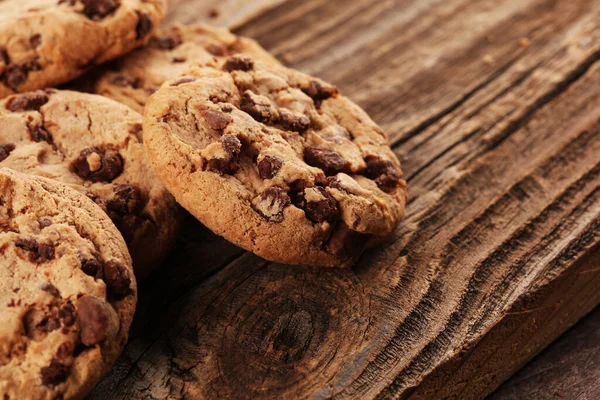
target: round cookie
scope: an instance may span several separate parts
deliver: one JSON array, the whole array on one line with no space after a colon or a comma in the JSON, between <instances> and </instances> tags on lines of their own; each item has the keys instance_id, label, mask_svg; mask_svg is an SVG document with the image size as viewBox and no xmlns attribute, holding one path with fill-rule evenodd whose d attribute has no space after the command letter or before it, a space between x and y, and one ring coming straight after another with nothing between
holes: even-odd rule
<instances>
[{"instance_id":1,"label":"round cookie","mask_svg":"<svg viewBox=\"0 0 600 400\"><path fill-rule=\"evenodd\" d=\"M114 363L126 342L137 299L137 289L127 248L120 234L105 213L89 199L59 182L15 172L2 167L0 174L0 308L0 399L79 399L89 392Z\"/></svg>"},{"instance_id":2,"label":"round cookie","mask_svg":"<svg viewBox=\"0 0 600 400\"><path fill-rule=\"evenodd\" d=\"M149 96L157 90L165 81L175 78L188 71L194 63L216 66L229 56L242 53L267 62L278 62L254 40L233 35L229 30L210 27L205 25L187 26L175 25L161 32L150 40L147 46L132 53L119 60L113 70L109 70L101 76L96 85L95 92L113 99L127 105L137 111L143 112L144 106Z\"/></svg>"},{"instance_id":3,"label":"round cookie","mask_svg":"<svg viewBox=\"0 0 600 400\"><path fill-rule=\"evenodd\" d=\"M197 66L186 75L166 83L147 102L144 118L144 143L155 171L179 203L213 231L240 246L270 260L284 263L334 267L351 265L365 249L379 242L392 233L403 215L407 198L405 182L401 178L400 164L389 146L386 134L358 106L339 94L335 87L317 79L277 64L256 62L246 56L231 56L218 68Z\"/></svg>"},{"instance_id":4,"label":"round cookie","mask_svg":"<svg viewBox=\"0 0 600 400\"><path fill-rule=\"evenodd\" d=\"M101 96L50 89L11 96L0 102L0 166L61 181L86 194L105 210L119 229L129 246L138 280L160 264L174 241L180 218L180 210L173 198L152 172L142 144L142 116L122 104Z\"/></svg>"},{"instance_id":5,"label":"round cookie","mask_svg":"<svg viewBox=\"0 0 600 400\"><path fill-rule=\"evenodd\" d=\"M24 92L64 83L82 74L90 66L103 63L128 52L145 43L153 33L165 14L166 0L17 0L0 2L0 98L16 92Z\"/></svg>"}]
</instances>

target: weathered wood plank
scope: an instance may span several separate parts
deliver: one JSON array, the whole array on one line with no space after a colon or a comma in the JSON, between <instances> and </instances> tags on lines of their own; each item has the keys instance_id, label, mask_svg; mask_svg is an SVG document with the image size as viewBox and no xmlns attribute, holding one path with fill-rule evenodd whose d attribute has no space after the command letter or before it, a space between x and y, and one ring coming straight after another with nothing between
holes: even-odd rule
<instances>
[{"instance_id":1,"label":"weathered wood plank","mask_svg":"<svg viewBox=\"0 0 600 400\"><path fill-rule=\"evenodd\" d=\"M600 307L580 321L573 329L566 333L539 356L516 374L491 395L489 400L500 400L521 398L528 399L550 400L571 399L597 399L600 395Z\"/></svg>"},{"instance_id":2,"label":"weathered wood plank","mask_svg":"<svg viewBox=\"0 0 600 400\"><path fill-rule=\"evenodd\" d=\"M362 398L477 398L489 392L600 301L600 90L600 3L593 1L566 2L545 0L467 1L362 1L290 0L248 22L238 31L254 37L288 63L331 80L362 105L388 130L403 161L412 192L408 213L394 240L366 256L354 269L325 271L274 265L234 248L204 232L199 238L183 242L168 265L140 290L142 317L121 360L91 398ZM188 8L200 2L186 1Z\"/></svg>"},{"instance_id":3,"label":"weathered wood plank","mask_svg":"<svg viewBox=\"0 0 600 400\"><path fill-rule=\"evenodd\" d=\"M255 16L275 6L284 2L286 0L205 0L201 1L195 0L170 0L167 16L164 22L166 26L173 23L189 24L198 23L209 23L213 25L227 27L236 27Z\"/></svg>"}]
</instances>

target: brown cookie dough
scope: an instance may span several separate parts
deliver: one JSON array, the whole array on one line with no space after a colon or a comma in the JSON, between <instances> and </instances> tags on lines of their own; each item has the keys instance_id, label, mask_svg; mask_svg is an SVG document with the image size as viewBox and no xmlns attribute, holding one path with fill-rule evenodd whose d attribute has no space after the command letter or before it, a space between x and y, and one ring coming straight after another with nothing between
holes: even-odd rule
<instances>
[{"instance_id":1,"label":"brown cookie dough","mask_svg":"<svg viewBox=\"0 0 600 400\"><path fill-rule=\"evenodd\" d=\"M113 99L127 105L137 111L142 112L148 97L153 93L166 81L177 77L188 70L194 63L214 66L219 65L228 57L235 54L244 54L268 62L278 62L254 41L250 39L236 36L227 30L202 25L190 26L183 26L177 25L159 32L157 36L153 37L145 47L134 52L119 60L114 70L110 70L101 76L96 86L95 92Z\"/></svg>"},{"instance_id":2,"label":"brown cookie dough","mask_svg":"<svg viewBox=\"0 0 600 400\"><path fill-rule=\"evenodd\" d=\"M166 0L7 0L0 2L0 98L16 92L22 92L49 87L66 82L82 74L90 66L103 63L126 53L147 42L164 16Z\"/></svg>"},{"instance_id":3,"label":"brown cookie dough","mask_svg":"<svg viewBox=\"0 0 600 400\"><path fill-rule=\"evenodd\" d=\"M102 96L65 91L46 90L12 96L0 102L0 166L61 181L84 193L104 209L119 229L129 246L138 279L159 265L174 241L179 222L180 210L173 198L151 171L142 143L142 116L127 107Z\"/></svg>"},{"instance_id":4,"label":"brown cookie dough","mask_svg":"<svg viewBox=\"0 0 600 400\"><path fill-rule=\"evenodd\" d=\"M114 363L126 342L137 299L137 289L127 248L120 234L105 213L85 196L59 182L19 173L2 167L0 171L0 322L0 399L79 399L89 392Z\"/></svg>"},{"instance_id":5,"label":"brown cookie dough","mask_svg":"<svg viewBox=\"0 0 600 400\"><path fill-rule=\"evenodd\" d=\"M391 234L403 215L407 196L399 162L389 146L386 134L358 106L339 94L335 87L320 80L273 63L261 63L244 56L231 56L218 68L198 66L186 75L166 83L150 98L146 106L144 120L145 145L155 171L179 203L217 234L267 259L284 263L334 267L351 265L363 251Z\"/></svg>"}]
</instances>

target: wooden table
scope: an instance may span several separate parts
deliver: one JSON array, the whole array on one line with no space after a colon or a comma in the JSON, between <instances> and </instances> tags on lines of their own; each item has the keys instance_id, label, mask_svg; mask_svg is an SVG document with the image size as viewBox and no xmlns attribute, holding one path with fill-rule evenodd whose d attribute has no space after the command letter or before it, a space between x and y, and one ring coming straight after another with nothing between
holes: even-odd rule
<instances>
[{"instance_id":1,"label":"wooden table","mask_svg":"<svg viewBox=\"0 0 600 400\"><path fill-rule=\"evenodd\" d=\"M559 400L563 399L594 400L600 399L600 306L594 311L556 341L491 395L488 400L526 399L545 400Z\"/></svg>"},{"instance_id":2,"label":"wooden table","mask_svg":"<svg viewBox=\"0 0 600 400\"><path fill-rule=\"evenodd\" d=\"M274 265L236 248L189 219L171 259L141 287L139 309L131 339L117 365L90 398L146 399L247 398L443 398L472 399L486 396L600 302L600 0L224 0L173 0L168 22L210 22L233 27L239 33L256 38L285 63L337 84L343 93L356 100L388 132L395 151L402 160L411 195L406 218L391 241L364 256L358 266L345 270L323 270ZM502 388L495 398L519 398L518 383Z\"/></svg>"}]
</instances>

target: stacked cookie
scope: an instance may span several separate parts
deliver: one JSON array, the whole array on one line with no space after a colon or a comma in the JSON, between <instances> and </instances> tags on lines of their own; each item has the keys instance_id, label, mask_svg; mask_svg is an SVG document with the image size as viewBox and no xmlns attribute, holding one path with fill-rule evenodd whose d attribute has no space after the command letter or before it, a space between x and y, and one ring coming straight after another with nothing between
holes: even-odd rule
<instances>
[{"instance_id":1,"label":"stacked cookie","mask_svg":"<svg viewBox=\"0 0 600 400\"><path fill-rule=\"evenodd\" d=\"M363 252L392 234L404 213L406 190L398 161L389 146L386 134L360 108L339 93L335 86L283 66L253 40L238 37L225 30L202 26L156 29L165 11L165 0L8 0L0 4L0 124L0 310L0 394L6 399L29 398L80 398L90 391L115 360L125 344L137 297L136 281L159 266L172 245L181 221L181 205L214 232L261 257L280 263L327 267L345 267L354 264ZM76 79L97 64L92 93L49 89ZM121 56L109 66L101 64Z\"/></svg>"}]
</instances>

